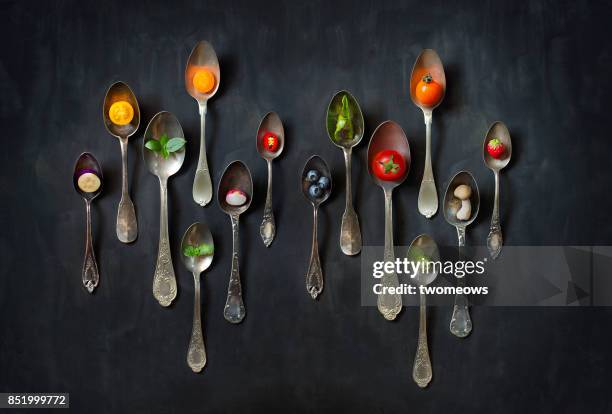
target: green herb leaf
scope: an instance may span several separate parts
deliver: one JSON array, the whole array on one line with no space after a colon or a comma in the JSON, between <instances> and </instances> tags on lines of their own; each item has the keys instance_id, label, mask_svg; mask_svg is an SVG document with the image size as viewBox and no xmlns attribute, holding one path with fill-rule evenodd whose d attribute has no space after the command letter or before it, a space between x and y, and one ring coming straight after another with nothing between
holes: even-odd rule
<instances>
[{"instance_id":1,"label":"green herb leaf","mask_svg":"<svg viewBox=\"0 0 612 414\"><path fill-rule=\"evenodd\" d=\"M336 141L340 141L344 139L348 140L352 140L354 135L353 132L352 116L347 95L343 95L340 108L339 108L334 137Z\"/></svg>"},{"instance_id":2,"label":"green herb leaf","mask_svg":"<svg viewBox=\"0 0 612 414\"><path fill-rule=\"evenodd\" d=\"M166 133L162 134L158 141L160 142L162 146L166 146L169 140L169 138L167 134Z\"/></svg>"},{"instance_id":3,"label":"green herb leaf","mask_svg":"<svg viewBox=\"0 0 612 414\"><path fill-rule=\"evenodd\" d=\"M186 140L182 138L176 137L170 139L165 146L166 149L168 153L170 153L178 151L183 148L186 142Z\"/></svg>"},{"instance_id":4,"label":"green herb leaf","mask_svg":"<svg viewBox=\"0 0 612 414\"><path fill-rule=\"evenodd\" d=\"M164 145L161 149L161 154L164 159L167 159L169 156L169 152L168 152L166 147Z\"/></svg>"},{"instance_id":5,"label":"green herb leaf","mask_svg":"<svg viewBox=\"0 0 612 414\"><path fill-rule=\"evenodd\" d=\"M212 255L214 251L214 249L213 245L204 243L205 244L201 244L198 248L198 251L200 256Z\"/></svg>"},{"instance_id":6,"label":"green herb leaf","mask_svg":"<svg viewBox=\"0 0 612 414\"><path fill-rule=\"evenodd\" d=\"M145 147L150 150L155 152L159 152L160 151L162 147L159 141L152 139L145 143Z\"/></svg>"}]
</instances>

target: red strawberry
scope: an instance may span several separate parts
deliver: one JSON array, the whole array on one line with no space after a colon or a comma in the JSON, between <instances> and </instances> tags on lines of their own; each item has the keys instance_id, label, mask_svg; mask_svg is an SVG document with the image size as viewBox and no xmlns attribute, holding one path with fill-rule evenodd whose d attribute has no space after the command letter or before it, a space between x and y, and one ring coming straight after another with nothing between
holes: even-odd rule
<instances>
[{"instance_id":1,"label":"red strawberry","mask_svg":"<svg viewBox=\"0 0 612 414\"><path fill-rule=\"evenodd\" d=\"M505 151L505 147L503 143L497 138L493 138L488 142L487 147L487 151L492 157L496 159L500 159L504 153Z\"/></svg>"}]
</instances>

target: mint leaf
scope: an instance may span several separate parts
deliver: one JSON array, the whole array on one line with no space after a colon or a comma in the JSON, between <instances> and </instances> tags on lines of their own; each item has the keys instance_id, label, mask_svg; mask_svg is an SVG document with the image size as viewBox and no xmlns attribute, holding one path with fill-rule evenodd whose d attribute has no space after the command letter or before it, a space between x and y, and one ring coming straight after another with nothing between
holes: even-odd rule
<instances>
[{"instance_id":1,"label":"mint leaf","mask_svg":"<svg viewBox=\"0 0 612 414\"><path fill-rule=\"evenodd\" d=\"M169 157L169 153L166 148L167 147L162 147L161 150L161 154L164 159L167 159Z\"/></svg>"},{"instance_id":2,"label":"mint leaf","mask_svg":"<svg viewBox=\"0 0 612 414\"><path fill-rule=\"evenodd\" d=\"M170 139L165 146L166 149L168 153L179 151L185 145L186 141L185 139L177 137Z\"/></svg>"},{"instance_id":3,"label":"mint leaf","mask_svg":"<svg viewBox=\"0 0 612 414\"><path fill-rule=\"evenodd\" d=\"M159 141L152 139L145 143L145 147L150 150L155 152L159 152L160 151L162 147Z\"/></svg>"},{"instance_id":4,"label":"mint leaf","mask_svg":"<svg viewBox=\"0 0 612 414\"><path fill-rule=\"evenodd\" d=\"M158 141L160 142L162 146L166 146L169 140L169 138L167 134L166 133L162 134Z\"/></svg>"}]
</instances>

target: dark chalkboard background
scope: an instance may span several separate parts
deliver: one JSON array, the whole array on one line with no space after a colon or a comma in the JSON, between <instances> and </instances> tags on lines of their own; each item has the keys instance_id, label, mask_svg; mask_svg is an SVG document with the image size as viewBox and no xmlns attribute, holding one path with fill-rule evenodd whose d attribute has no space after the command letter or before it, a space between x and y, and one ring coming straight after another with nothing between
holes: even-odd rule
<instances>
[{"instance_id":1,"label":"dark chalkboard background","mask_svg":"<svg viewBox=\"0 0 612 414\"><path fill-rule=\"evenodd\" d=\"M366 140L356 149L353 174L355 199L365 244L383 243L383 196L368 177L365 162L367 141L375 126L389 118L401 123L409 138L414 160L409 178L395 194L395 243L408 244L415 235L428 231L442 244L455 244L456 234L439 213L431 222L417 214L416 199L424 161L424 127L421 113L409 100L407 88L412 65L422 47L436 48L445 65L449 87L445 101L435 113L433 128L434 169L440 192L453 172L468 168L479 182L483 203L479 219L469 231L468 243L483 244L492 208L493 176L482 164L481 145L488 126L498 118L508 125L515 145L511 167L502 176L504 236L508 245L610 244L612 240L609 130L612 57L609 3L564 1L358 2L141 1L130 4L112 0L89 6L77 1L2 1L1 110L3 133L0 155L2 204L0 254L0 392L70 392L72 412L110 413L291 412L513 412L612 412L609 394L611 310L603 308L529 309L473 308L474 331L466 341L448 334L450 308L431 308L429 328L434 379L427 390L419 390L410 377L417 335L417 310L408 308L395 323L385 322L375 308L360 307L360 259L343 256L337 245L344 200L343 155L326 137L323 114L334 91L347 88L359 99L366 118ZM248 317L239 327L228 324L222 317L231 257L230 222L215 203L203 209L192 202L191 187L196 162L199 122L196 104L184 90L183 71L190 50L199 39L211 40L220 58L222 81L218 95L210 102L207 121L208 155L216 186L223 168L234 158L245 161L253 173L256 193L252 207L241 222L241 263ZM171 309L162 309L150 294L158 240L159 189L142 161L142 134L149 119L159 110L172 111L182 123L189 141L186 161L180 173L170 180L170 233L180 293ZM139 98L143 120L129 147L130 184L141 231L134 245L124 245L115 238L115 216L120 194L120 153L118 141L106 133L100 117L105 89L115 80L127 81ZM199 220L210 224L218 247L213 265L205 277L203 305L208 363L203 373L195 376L184 362L192 318L193 281L178 258L178 243L187 225ZM310 247L311 210L298 189L298 175L305 160L317 152L331 165L336 191L321 211L320 236L326 283L321 299L314 303L305 292L304 279ZM102 279L94 295L86 294L80 283L85 225L84 206L71 185L73 163L82 150L96 154L106 174L104 193L94 204L95 247ZM265 162L256 154L254 136L261 116L274 109L286 123L287 147L275 166L275 209L279 232L271 248L266 249L258 237L266 184Z\"/></svg>"}]
</instances>

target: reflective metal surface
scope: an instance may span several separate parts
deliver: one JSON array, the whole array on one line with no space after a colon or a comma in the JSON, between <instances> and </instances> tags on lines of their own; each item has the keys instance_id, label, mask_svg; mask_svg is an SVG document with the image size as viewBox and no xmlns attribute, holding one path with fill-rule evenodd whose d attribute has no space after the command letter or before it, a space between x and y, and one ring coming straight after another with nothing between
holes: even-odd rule
<instances>
[{"instance_id":1,"label":"reflective metal surface","mask_svg":"<svg viewBox=\"0 0 612 414\"><path fill-rule=\"evenodd\" d=\"M408 175L411 163L411 155L408 140L402 128L396 123L392 121L385 121L378 126L371 137L368 147L368 171L374 182L383 189L385 200L385 231L384 260L395 262L394 248L392 214L392 195L393 189L402 183ZM378 179L371 168L372 161L378 152L389 149L397 151L405 158L406 170L403 176L393 181L386 181ZM384 293L377 296L378 311L388 320L394 320L402 309L402 298L400 294L392 294ZM382 275L381 281L382 287L399 287L399 281L397 275L394 270L393 272Z\"/></svg>"},{"instance_id":2,"label":"reflective metal surface","mask_svg":"<svg viewBox=\"0 0 612 414\"><path fill-rule=\"evenodd\" d=\"M222 211L229 215L231 220L233 239L233 244L232 263L226 303L224 309L224 316L227 321L231 323L239 323L244 319L246 312L242 296L242 290L239 269L239 216L249 208L253 195L253 186L251 174L247 166L242 161L233 161L226 168L219 183L218 192L217 196L219 205ZM247 196L247 200L245 204L241 206L232 206L227 204L225 198L227 192L231 189L238 189L244 192Z\"/></svg>"},{"instance_id":3,"label":"reflective metal surface","mask_svg":"<svg viewBox=\"0 0 612 414\"><path fill-rule=\"evenodd\" d=\"M418 209L421 214L430 219L437 212L438 206L438 198L434 178L431 159L431 130L433 111L443 100L446 87L446 80L443 65L437 53L431 49L424 49L417 58L412 71L410 85L410 96L415 105L419 107L423 112L426 129L426 155L424 171L418 198ZM418 82L429 72L435 81L443 87L443 94L441 100L434 106L425 106L416 99L415 93Z\"/></svg>"},{"instance_id":4,"label":"reflective metal surface","mask_svg":"<svg viewBox=\"0 0 612 414\"><path fill-rule=\"evenodd\" d=\"M285 141L284 128L280 117L274 112L268 112L261 121L257 132L256 141L256 147L258 152L267 162L268 175L267 192L263 219L260 228L260 235L266 247L269 247L275 237L276 225L274 217L272 201L272 161L282 153ZM266 132L272 132L277 136L279 144L278 149L274 152L268 151L263 145L263 139Z\"/></svg>"},{"instance_id":5,"label":"reflective metal surface","mask_svg":"<svg viewBox=\"0 0 612 414\"><path fill-rule=\"evenodd\" d=\"M93 242L91 218L91 201L101 193L103 186L103 176L101 166L92 154L85 152L80 155L75 164L73 176L73 184L78 194L82 197L85 202L86 208L86 230L85 251L82 272L82 283L86 290L90 293L99 285L99 275L98 268L93 248ZM78 186L77 181L79 177L79 172L85 169L92 170L100 178L101 184L97 191L90 193L82 191Z\"/></svg>"},{"instance_id":6,"label":"reflective metal surface","mask_svg":"<svg viewBox=\"0 0 612 414\"><path fill-rule=\"evenodd\" d=\"M127 162L128 144L128 138L134 134L138 129L140 124L140 113L138 103L136 98L129 86L123 82L116 82L110 86L105 96L103 107L103 119L105 127L110 134L118 138L121 146L122 164L122 191L117 214L116 233L119 240L124 243L129 243L134 241L137 237L138 231L137 220L133 203L130 197L128 187L128 166ZM118 101L127 101L132 107L134 111L134 115L130 123L126 125L117 125L111 122L109 115L109 110L112 104Z\"/></svg>"},{"instance_id":7,"label":"reflective metal surface","mask_svg":"<svg viewBox=\"0 0 612 414\"><path fill-rule=\"evenodd\" d=\"M347 91L342 90L334 95L330 102L327 112L327 130L329 138L334 144L342 149L344 155L346 174L346 188L345 209L342 218L340 237L340 246L343 253L347 255L357 255L361 250L362 241L358 216L354 209L352 201L351 168L351 162L352 148L360 143L364 134L364 121L362 112L356 99ZM337 141L334 136L338 114L342 107L342 98L346 96L351 110L354 115L354 120L353 125L354 133L351 139L342 139Z\"/></svg>"},{"instance_id":8,"label":"reflective metal surface","mask_svg":"<svg viewBox=\"0 0 612 414\"><path fill-rule=\"evenodd\" d=\"M455 227L457 231L459 248L465 246L465 241L466 227L472 223L477 217L479 209L479 193L477 184L471 173L464 171L459 171L450 181L447 188L444 199L444 215L447 222ZM453 312L450 324L450 331L457 337L463 338L469 335L472 329L472 322L469 313L469 303L467 297L462 294L456 294ZM458 220L451 211L451 202L454 197L453 193L456 187L462 184L467 185L471 187L472 191L470 199L471 207L471 215L469 220ZM457 277L457 287L465 287L466 281L464 277Z\"/></svg>"},{"instance_id":9,"label":"reflective metal surface","mask_svg":"<svg viewBox=\"0 0 612 414\"><path fill-rule=\"evenodd\" d=\"M427 336L426 295L420 292L419 330L418 343L413 368L413 378L419 387L424 388L429 384L433 376L432 366L429 354ZM417 255L421 255L431 262L436 262L440 260L440 256L438 247L435 241L428 234L422 234L413 240L408 250L407 256L409 260L416 260ZM437 271L433 265L431 269L421 268L416 273L414 280L418 286L426 286L432 283L437 277Z\"/></svg>"},{"instance_id":10,"label":"reflective metal surface","mask_svg":"<svg viewBox=\"0 0 612 414\"><path fill-rule=\"evenodd\" d=\"M193 197L195 202L202 206L206 205L212 200L213 187L208 165L207 161L205 139L205 120L207 109L207 101L217 93L220 83L220 70L217 56L211 44L206 41L200 41L196 45L189 56L185 71L185 86L188 93L197 101L200 115L200 146L198 162L194 179L193 188ZM196 90L193 84L193 78L199 69L209 69L215 75L215 84L214 88L210 93L204 94Z\"/></svg>"},{"instance_id":11,"label":"reflective metal surface","mask_svg":"<svg viewBox=\"0 0 612 414\"><path fill-rule=\"evenodd\" d=\"M158 254L153 283L153 295L163 307L168 307L177 296L177 287L175 273L173 267L169 243L168 228L167 183L169 177L178 172L184 162L185 154L185 147L178 151L171 153L167 159L145 147L146 142L152 139L158 140L163 134L167 134L169 138L179 137L184 138L184 134L181 125L174 115L165 111L156 114L149 123L144 134L143 145L143 154L144 160L151 173L158 177L160 185L160 232Z\"/></svg>"},{"instance_id":12,"label":"reflective metal surface","mask_svg":"<svg viewBox=\"0 0 612 414\"><path fill-rule=\"evenodd\" d=\"M195 372L200 372L204 367L206 363L206 355L203 337L203 330L201 320L200 293L200 276L211 264L213 259L213 255L198 256L192 257L186 256L183 252L187 246L198 246L204 243L214 247L214 243L211 232L206 224L196 222L189 227L182 238L181 247L181 259L185 266L193 275L195 288L194 301L194 309L192 331L187 354L187 362L190 368Z\"/></svg>"},{"instance_id":13,"label":"reflective metal surface","mask_svg":"<svg viewBox=\"0 0 612 414\"><path fill-rule=\"evenodd\" d=\"M508 165L510 161L512 153L512 144L509 131L505 124L499 121L495 121L490 127L485 137L483 144L483 157L485 165L494 172L495 186L494 205L489 233L487 239L487 247L492 258L495 259L499 256L503 245L503 240L500 219L499 207L500 179L500 171ZM487 144L494 138L498 138L505 147L505 152L503 158L497 159L491 156L487 151Z\"/></svg>"},{"instance_id":14,"label":"reflective metal surface","mask_svg":"<svg viewBox=\"0 0 612 414\"><path fill-rule=\"evenodd\" d=\"M316 299L318 295L322 292L324 285L323 273L320 261L318 245L318 237L317 233L318 225L318 209L321 204L328 199L331 193L333 185L329 168L325 161L317 155L313 155L304 165L301 176L301 186L303 194L313 207L313 224L311 253L306 278L306 289L313 299ZM306 176L309 170L317 170L321 175L330 178L330 184L328 189L324 191L321 197L317 198L311 196L308 189L311 183L306 180Z\"/></svg>"}]
</instances>

